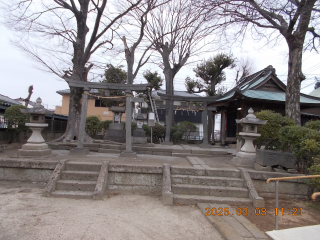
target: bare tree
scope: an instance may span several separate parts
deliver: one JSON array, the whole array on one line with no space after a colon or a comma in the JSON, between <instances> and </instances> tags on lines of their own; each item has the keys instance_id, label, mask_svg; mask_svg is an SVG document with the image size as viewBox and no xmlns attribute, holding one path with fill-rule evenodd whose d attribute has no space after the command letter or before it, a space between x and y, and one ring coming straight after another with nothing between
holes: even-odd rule
<instances>
[{"instance_id":1,"label":"bare tree","mask_svg":"<svg viewBox=\"0 0 320 240\"><path fill-rule=\"evenodd\" d=\"M320 7L320 2L316 0L276 0L272 1L256 0L228 0L220 2L220 16L224 16L227 23L237 23L239 31L237 33L237 37L249 32L255 37L260 39L265 36L268 41L279 40L279 35L285 39L288 46L288 71L286 97L286 115L293 119L296 124L300 124L300 89L301 83L305 78L302 72L302 53L305 47L316 50L318 46L316 41L320 36L316 31L319 31ZM210 4L218 2L213 0L203 1L205 8L211 8Z\"/></svg>"},{"instance_id":2,"label":"bare tree","mask_svg":"<svg viewBox=\"0 0 320 240\"><path fill-rule=\"evenodd\" d=\"M236 83L241 79L252 74L256 71L256 68L255 63L253 59L246 57L248 58L240 58L240 59L236 61L236 65L235 69L236 73L235 79Z\"/></svg>"},{"instance_id":3,"label":"bare tree","mask_svg":"<svg viewBox=\"0 0 320 240\"><path fill-rule=\"evenodd\" d=\"M149 61L150 55L146 56L148 51L149 51L152 44L148 43L144 44L142 53L138 62L134 70L135 58L135 53L137 49L143 40L145 35L145 29L148 19L147 19L149 12L158 7L159 5L164 4L169 1L165 1L161 3L157 0L150 0L141 5L140 8L134 10L130 12L127 16L126 21L127 25L123 25L122 28L127 28L128 25L131 31L136 31L140 33L135 35L136 39L130 39L132 43L131 47L128 46L126 35L121 38L122 42L123 40L125 57L127 64L127 82L132 84L138 73L141 67L142 67Z\"/></svg>"},{"instance_id":4,"label":"bare tree","mask_svg":"<svg viewBox=\"0 0 320 240\"><path fill-rule=\"evenodd\" d=\"M106 0L80 0L76 1L72 0L67 1L63 0L46 1L24 0L15 0L7 4L7 25L17 33L17 45L39 63L65 80L80 81L87 82L90 70L94 67L99 67L99 58L94 59L98 52L104 52L111 49L113 45L114 30L118 28L122 17L140 6L142 0L125 0L128 4L127 8L120 12L116 11L113 5ZM83 90L79 88L70 87L69 117L66 132L59 140L67 141L75 138L78 136L81 111L81 101ZM91 139L87 136L87 140ZM32 47L29 46L33 43Z\"/></svg>"},{"instance_id":5,"label":"bare tree","mask_svg":"<svg viewBox=\"0 0 320 240\"><path fill-rule=\"evenodd\" d=\"M160 66L163 70L165 76L166 86L166 94L173 95L173 81L175 76L178 72L187 62L190 57L200 53L204 46L206 45L204 39L213 32L212 24L209 24L210 13L211 12L203 8L198 8L194 1L188 0L171 0L168 4L159 6L158 8L151 12L151 16L146 27L146 34L152 44L154 49L161 55L161 62ZM172 123L173 101L166 101L166 133L165 142L170 142L170 132Z\"/></svg>"}]
</instances>

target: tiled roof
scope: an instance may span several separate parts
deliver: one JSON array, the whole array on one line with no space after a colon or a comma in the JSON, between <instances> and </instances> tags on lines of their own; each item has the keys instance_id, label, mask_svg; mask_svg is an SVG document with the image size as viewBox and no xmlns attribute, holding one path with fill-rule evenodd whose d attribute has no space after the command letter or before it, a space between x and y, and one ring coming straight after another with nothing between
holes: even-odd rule
<instances>
[{"instance_id":1,"label":"tiled roof","mask_svg":"<svg viewBox=\"0 0 320 240\"><path fill-rule=\"evenodd\" d=\"M20 97L21 98L14 99L15 101L19 101L21 104L21 102L25 102L25 99ZM28 104L32 106L35 106L36 104L37 103L29 100Z\"/></svg>"},{"instance_id":2,"label":"tiled roof","mask_svg":"<svg viewBox=\"0 0 320 240\"><path fill-rule=\"evenodd\" d=\"M320 86L319 88L315 89L310 93L307 95L318 97L320 97Z\"/></svg>"},{"instance_id":3,"label":"tiled roof","mask_svg":"<svg viewBox=\"0 0 320 240\"><path fill-rule=\"evenodd\" d=\"M21 105L21 103L17 101L6 96L0 94L0 104L3 105L11 106L12 105Z\"/></svg>"},{"instance_id":4,"label":"tiled roof","mask_svg":"<svg viewBox=\"0 0 320 240\"><path fill-rule=\"evenodd\" d=\"M243 79L238 85L220 97L216 102L224 101L232 98L237 92L242 95L249 98L260 100L267 100L272 101L285 102L285 91L273 91L253 89L258 85L271 78L271 74L275 71L272 66L268 66L268 67L248 77ZM305 94L300 94L300 102L303 104L320 104L320 98L310 96ZM281 87L282 89L286 86L279 80L275 80Z\"/></svg>"}]
</instances>

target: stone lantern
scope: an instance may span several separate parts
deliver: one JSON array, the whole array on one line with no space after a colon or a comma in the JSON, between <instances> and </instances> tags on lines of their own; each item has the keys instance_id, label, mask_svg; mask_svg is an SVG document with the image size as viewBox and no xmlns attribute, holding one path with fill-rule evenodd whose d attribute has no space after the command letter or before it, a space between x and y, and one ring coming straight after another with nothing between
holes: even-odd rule
<instances>
[{"instance_id":1,"label":"stone lantern","mask_svg":"<svg viewBox=\"0 0 320 240\"><path fill-rule=\"evenodd\" d=\"M253 167L255 162L256 156L256 150L253 144L253 141L257 138L261 136L261 134L257 133L257 129L258 125L263 125L267 123L267 120L262 120L258 119L253 113L255 113L251 107L248 111L249 114L246 117L235 121L243 125L243 131L238 134L246 141L242 147L239 152L238 152L234 158L234 162L238 165L248 167Z\"/></svg>"},{"instance_id":2,"label":"stone lantern","mask_svg":"<svg viewBox=\"0 0 320 240\"><path fill-rule=\"evenodd\" d=\"M32 131L32 135L31 136L27 141L28 142L21 147L23 148L18 150L18 156L46 156L51 155L52 151L45 142L41 134L42 129L48 126L48 125L45 121L45 115L48 114L52 115L52 112L47 110L41 105L42 101L41 98L37 98L36 103L36 105L32 108L25 109L21 109L19 110L23 113L28 113L30 116L30 123L26 123L25 125L29 127Z\"/></svg>"},{"instance_id":3,"label":"stone lantern","mask_svg":"<svg viewBox=\"0 0 320 240\"><path fill-rule=\"evenodd\" d=\"M109 109L114 113L114 122L109 124L109 128L106 132L106 137L105 135L104 139L107 140L118 142L125 143L126 139L124 128L124 126L121 122L121 119L122 115L125 111L125 107L123 106L113 106Z\"/></svg>"},{"instance_id":4,"label":"stone lantern","mask_svg":"<svg viewBox=\"0 0 320 240\"><path fill-rule=\"evenodd\" d=\"M137 129L133 131L133 138L132 140L134 144L146 144L147 142L146 134L142 127L144 123L147 119L147 114L145 113L141 113L139 108L139 112L134 114L134 118L136 119L137 125Z\"/></svg>"}]
</instances>

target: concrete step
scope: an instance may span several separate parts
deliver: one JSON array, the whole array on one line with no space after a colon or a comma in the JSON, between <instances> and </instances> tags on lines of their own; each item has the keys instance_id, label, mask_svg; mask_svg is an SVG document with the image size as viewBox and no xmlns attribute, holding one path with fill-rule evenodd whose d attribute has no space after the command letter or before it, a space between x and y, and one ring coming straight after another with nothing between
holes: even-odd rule
<instances>
[{"instance_id":1,"label":"concrete step","mask_svg":"<svg viewBox=\"0 0 320 240\"><path fill-rule=\"evenodd\" d=\"M111 149L99 148L98 152L101 153L102 153L117 154L121 152L121 150L113 149Z\"/></svg>"},{"instance_id":2,"label":"concrete step","mask_svg":"<svg viewBox=\"0 0 320 240\"><path fill-rule=\"evenodd\" d=\"M196 157L207 158L212 157L212 155L204 154L199 154L183 153L172 153L172 156L175 157L183 157L192 156Z\"/></svg>"},{"instance_id":3,"label":"concrete step","mask_svg":"<svg viewBox=\"0 0 320 240\"><path fill-rule=\"evenodd\" d=\"M241 205L252 205L252 201L248 198L242 198L222 197L210 196L192 195L174 194L173 196L173 200L174 204L180 203L184 204L188 204L205 203L217 203L222 204Z\"/></svg>"},{"instance_id":4,"label":"concrete step","mask_svg":"<svg viewBox=\"0 0 320 240\"><path fill-rule=\"evenodd\" d=\"M199 185L179 184L175 184L173 185L172 186L172 192L175 194L197 195L211 196L226 197L243 198L247 198L248 196L248 190L244 188L233 187L219 186L207 186Z\"/></svg>"},{"instance_id":5,"label":"concrete step","mask_svg":"<svg viewBox=\"0 0 320 240\"><path fill-rule=\"evenodd\" d=\"M68 191L58 190L51 193L52 198L53 197L60 197L76 199L92 199L93 197L93 192L89 191Z\"/></svg>"},{"instance_id":6,"label":"concrete step","mask_svg":"<svg viewBox=\"0 0 320 240\"><path fill-rule=\"evenodd\" d=\"M85 162L67 162L65 166L65 170L78 171L87 171L100 172L101 166L102 165L101 163Z\"/></svg>"},{"instance_id":7,"label":"concrete step","mask_svg":"<svg viewBox=\"0 0 320 240\"><path fill-rule=\"evenodd\" d=\"M243 179L239 178L231 178L221 177L203 176L199 176L179 175L171 175L171 180L172 184L186 184L197 185L216 186L237 187L242 187L246 186L244 185L245 183Z\"/></svg>"},{"instance_id":8,"label":"concrete step","mask_svg":"<svg viewBox=\"0 0 320 240\"><path fill-rule=\"evenodd\" d=\"M209 168L211 169L206 169L206 175L209 176L222 177L237 178L241 178L241 174L239 170L237 169L232 169L214 168Z\"/></svg>"},{"instance_id":9,"label":"concrete step","mask_svg":"<svg viewBox=\"0 0 320 240\"><path fill-rule=\"evenodd\" d=\"M240 178L241 176L241 174L239 170L237 169L228 169L218 168L202 169L198 169L187 167L171 167L171 174L176 175L187 175L208 176L221 177Z\"/></svg>"},{"instance_id":10,"label":"concrete step","mask_svg":"<svg viewBox=\"0 0 320 240\"><path fill-rule=\"evenodd\" d=\"M237 214L236 209L231 207L230 205L217 203L218 204L198 203L197 204L198 207L213 226L215 227L225 240L266 240L269 238L253 224L243 216ZM214 215L212 215L212 210L214 207L217 211L213 210Z\"/></svg>"},{"instance_id":11,"label":"concrete step","mask_svg":"<svg viewBox=\"0 0 320 240\"><path fill-rule=\"evenodd\" d=\"M98 178L99 172L85 171L72 171L68 170L66 171L61 171L61 179L70 180L75 180L92 181L96 181Z\"/></svg>"},{"instance_id":12,"label":"concrete step","mask_svg":"<svg viewBox=\"0 0 320 240\"><path fill-rule=\"evenodd\" d=\"M69 180L65 180L61 179L57 181L56 186L56 190L75 191L91 191L93 192L97 183L96 181L87 181Z\"/></svg>"}]
</instances>

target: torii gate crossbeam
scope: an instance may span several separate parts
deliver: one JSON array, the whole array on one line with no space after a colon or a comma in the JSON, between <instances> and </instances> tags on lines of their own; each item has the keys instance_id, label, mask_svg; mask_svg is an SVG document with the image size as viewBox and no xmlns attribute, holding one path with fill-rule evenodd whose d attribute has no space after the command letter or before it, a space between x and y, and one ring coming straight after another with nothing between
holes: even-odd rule
<instances>
[{"instance_id":1,"label":"torii gate crossbeam","mask_svg":"<svg viewBox=\"0 0 320 240\"><path fill-rule=\"evenodd\" d=\"M83 88L84 92L82 95L82 103L81 116L79 128L79 132L77 144L77 150L82 151L88 151L83 148L84 141L86 117L87 113L88 99L88 92L92 89L120 90L124 90L128 94L132 95L132 91L142 91L147 90L145 89L151 85L149 84L130 84L108 83L86 82L67 79L67 81L70 87L74 87ZM131 115L132 109L131 102L140 101L140 99L136 98L130 97L126 97L126 150L124 154L129 154L129 156L132 152L131 127Z\"/></svg>"}]
</instances>

